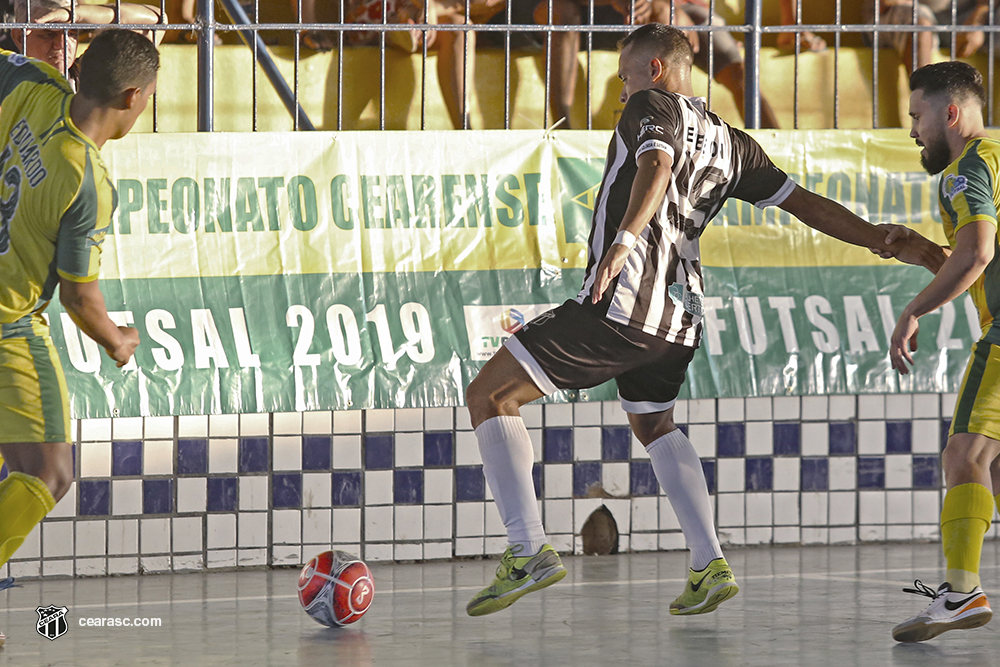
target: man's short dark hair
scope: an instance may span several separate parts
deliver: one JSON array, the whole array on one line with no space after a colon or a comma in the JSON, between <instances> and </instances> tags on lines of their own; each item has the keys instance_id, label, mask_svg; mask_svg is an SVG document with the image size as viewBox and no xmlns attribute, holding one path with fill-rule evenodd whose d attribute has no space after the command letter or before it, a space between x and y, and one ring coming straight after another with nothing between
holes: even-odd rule
<instances>
[{"instance_id":1,"label":"man's short dark hair","mask_svg":"<svg viewBox=\"0 0 1000 667\"><path fill-rule=\"evenodd\" d=\"M945 95L950 102L959 102L976 101L981 108L986 105L986 96L981 73L971 65L955 61L948 61L924 66L914 71L910 77L909 84L911 92L921 90L927 95Z\"/></svg>"},{"instance_id":2,"label":"man's short dark hair","mask_svg":"<svg viewBox=\"0 0 1000 667\"><path fill-rule=\"evenodd\" d=\"M143 89L155 80L159 66L159 53L150 40L134 32L126 30L109 29L101 32L91 41L81 60L80 93L100 104L109 104L129 88Z\"/></svg>"},{"instance_id":3,"label":"man's short dark hair","mask_svg":"<svg viewBox=\"0 0 1000 667\"><path fill-rule=\"evenodd\" d=\"M619 49L623 50L628 47L648 49L663 61L669 67L676 67L681 66L689 68L693 65L694 54L690 43L683 32L671 26L657 23L650 23L642 26L633 31L623 38L619 44Z\"/></svg>"}]
</instances>

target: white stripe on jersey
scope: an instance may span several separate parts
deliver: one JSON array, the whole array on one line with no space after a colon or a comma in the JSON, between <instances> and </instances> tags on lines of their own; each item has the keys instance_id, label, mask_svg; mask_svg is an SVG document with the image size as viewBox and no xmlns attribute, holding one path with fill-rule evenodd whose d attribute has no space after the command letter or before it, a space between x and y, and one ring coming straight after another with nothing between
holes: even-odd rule
<instances>
[{"instance_id":1,"label":"white stripe on jersey","mask_svg":"<svg viewBox=\"0 0 1000 667\"><path fill-rule=\"evenodd\" d=\"M596 257L593 271L588 271L582 289L578 295L576 300L582 304L584 298L589 297L593 284L596 278L596 268L599 264L603 255L604 237L606 222L607 201L611 188L606 186L601 192L597 202L595 202L595 215L593 223L595 229L593 245L590 250ZM614 134L615 143L615 159L610 168L606 168L606 175L603 182L610 184L617 178L619 171L624 164L627 157L626 147L617 129Z\"/></svg>"}]
</instances>

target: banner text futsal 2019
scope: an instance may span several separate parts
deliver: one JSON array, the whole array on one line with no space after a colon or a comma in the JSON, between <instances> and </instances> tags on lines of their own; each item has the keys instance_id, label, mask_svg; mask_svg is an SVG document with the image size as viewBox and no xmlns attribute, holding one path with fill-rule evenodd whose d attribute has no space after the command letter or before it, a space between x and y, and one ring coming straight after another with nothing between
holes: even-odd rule
<instances>
[{"instance_id":1,"label":"banner text futsal 2019","mask_svg":"<svg viewBox=\"0 0 1000 667\"><path fill-rule=\"evenodd\" d=\"M187 135L137 135L109 147L107 158L119 191L119 204L103 251L102 286L115 317L138 327L144 342L124 374L95 352L53 303L49 311L54 337L64 359L77 417L454 405L462 403L464 387L520 320L576 294L586 265L590 220L604 164L605 133L482 132L445 135L391 133L198 135L196 152ZM886 327L926 280L923 270L881 260L866 252L823 237L774 208L764 212L732 199L701 237L706 285L706 336L691 368L685 396L713 396L955 390L977 329L963 302L926 321L921 337L932 337L942 351L903 380L891 373L886 357ZM936 181L920 170L912 143L903 131L762 133L755 135L780 166L810 188L834 198L873 222L906 223L943 243L936 201ZM613 398L613 388L601 387L573 397L585 400Z\"/></svg>"}]
</instances>

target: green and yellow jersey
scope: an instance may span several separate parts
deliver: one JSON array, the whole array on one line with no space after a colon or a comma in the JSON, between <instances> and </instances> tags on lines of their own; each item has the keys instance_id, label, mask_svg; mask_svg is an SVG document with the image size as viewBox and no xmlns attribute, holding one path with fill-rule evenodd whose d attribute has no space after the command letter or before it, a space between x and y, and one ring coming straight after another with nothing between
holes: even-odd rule
<instances>
[{"instance_id":1,"label":"green and yellow jersey","mask_svg":"<svg viewBox=\"0 0 1000 667\"><path fill-rule=\"evenodd\" d=\"M939 190L939 200L945 234L950 246L954 249L957 230L972 222L987 221L997 228L1000 205L1000 142L992 139L978 138L969 142L958 159L949 165L942 175ZM994 259L970 288L969 292L979 312L983 338L991 343L1000 345L1000 247L996 247Z\"/></svg>"},{"instance_id":2,"label":"green and yellow jersey","mask_svg":"<svg viewBox=\"0 0 1000 667\"><path fill-rule=\"evenodd\" d=\"M92 281L98 277L101 244L109 228L111 217L118 199L96 145L74 125L69 115L73 92L61 73L47 64L0 49L0 232L0 337L46 332L43 320L38 315L52 297L60 278L78 282Z\"/></svg>"}]
</instances>

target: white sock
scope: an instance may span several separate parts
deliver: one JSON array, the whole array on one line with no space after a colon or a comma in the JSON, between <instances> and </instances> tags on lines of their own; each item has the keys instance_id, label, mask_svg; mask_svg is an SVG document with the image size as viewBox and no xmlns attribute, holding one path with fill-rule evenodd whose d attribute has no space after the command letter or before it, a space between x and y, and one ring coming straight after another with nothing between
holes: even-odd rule
<instances>
[{"instance_id":1,"label":"white sock","mask_svg":"<svg viewBox=\"0 0 1000 667\"><path fill-rule=\"evenodd\" d=\"M696 571L704 569L712 560L723 556L715 529L712 509L701 461L692 444L681 430L677 429L653 441L647 448L657 480L666 493L676 515L691 554L691 568Z\"/></svg>"},{"instance_id":2,"label":"white sock","mask_svg":"<svg viewBox=\"0 0 1000 667\"><path fill-rule=\"evenodd\" d=\"M536 500L532 472L534 457L531 441L522 419L518 416L498 416L485 421L475 430L483 463L484 473L507 531L510 546L522 546L521 556L537 554L547 542Z\"/></svg>"}]
</instances>

